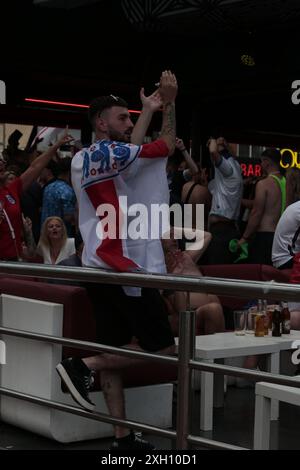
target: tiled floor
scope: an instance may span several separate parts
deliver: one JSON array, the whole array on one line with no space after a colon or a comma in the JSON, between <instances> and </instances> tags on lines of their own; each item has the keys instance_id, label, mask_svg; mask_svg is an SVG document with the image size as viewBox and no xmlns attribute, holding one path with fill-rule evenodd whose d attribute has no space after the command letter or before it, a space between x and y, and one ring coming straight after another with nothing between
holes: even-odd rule
<instances>
[{"instance_id":1,"label":"tiled floor","mask_svg":"<svg viewBox=\"0 0 300 470\"><path fill-rule=\"evenodd\" d=\"M226 397L226 402L225 407L214 411L214 430L211 432L200 432L201 437L217 439L219 441L228 443L248 448L253 447L254 401L254 389L240 389L233 387L229 387ZM88 441L72 444L60 444L53 441L11 426L4 423L0 423L0 448L15 450L101 450L108 449L111 443L111 439L107 439ZM280 409L280 420L271 424L271 449L300 449L300 407L293 406L285 404L281 404ZM157 449L172 449L172 443L167 439L155 436L145 436L156 445ZM199 435L199 426L198 422L199 412L198 408L199 398L196 396L193 415L192 432Z\"/></svg>"}]
</instances>

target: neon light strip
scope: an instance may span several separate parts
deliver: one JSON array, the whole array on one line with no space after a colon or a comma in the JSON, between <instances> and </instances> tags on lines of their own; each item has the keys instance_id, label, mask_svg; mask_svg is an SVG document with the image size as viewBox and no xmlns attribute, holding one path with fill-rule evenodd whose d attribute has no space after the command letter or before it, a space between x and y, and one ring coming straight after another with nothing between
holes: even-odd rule
<instances>
[{"instance_id":1,"label":"neon light strip","mask_svg":"<svg viewBox=\"0 0 300 470\"><path fill-rule=\"evenodd\" d=\"M71 103L55 101L45 100L29 98L25 98L25 101L30 102L40 103L45 104L49 104L63 106L67 106L81 108L89 108L89 106L87 105ZM133 110L129 110L130 113L134 113L139 114L141 113L141 111Z\"/></svg>"}]
</instances>

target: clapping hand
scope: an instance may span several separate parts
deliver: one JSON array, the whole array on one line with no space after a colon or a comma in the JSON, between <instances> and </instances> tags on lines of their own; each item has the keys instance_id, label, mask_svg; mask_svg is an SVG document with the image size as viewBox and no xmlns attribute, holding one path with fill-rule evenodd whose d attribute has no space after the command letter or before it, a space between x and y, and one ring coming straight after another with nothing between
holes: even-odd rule
<instances>
[{"instance_id":1,"label":"clapping hand","mask_svg":"<svg viewBox=\"0 0 300 470\"><path fill-rule=\"evenodd\" d=\"M176 77L171 71L168 70L163 72L162 73L160 80L160 84L158 90L162 99L164 104L170 102L174 102L177 95L178 89L178 87Z\"/></svg>"},{"instance_id":2,"label":"clapping hand","mask_svg":"<svg viewBox=\"0 0 300 470\"><path fill-rule=\"evenodd\" d=\"M144 92L144 88L141 88L140 92L140 96L143 107L143 108L147 108L149 110L153 113L157 111L162 107L163 103L159 90L155 90L151 95L147 96L145 96Z\"/></svg>"}]
</instances>

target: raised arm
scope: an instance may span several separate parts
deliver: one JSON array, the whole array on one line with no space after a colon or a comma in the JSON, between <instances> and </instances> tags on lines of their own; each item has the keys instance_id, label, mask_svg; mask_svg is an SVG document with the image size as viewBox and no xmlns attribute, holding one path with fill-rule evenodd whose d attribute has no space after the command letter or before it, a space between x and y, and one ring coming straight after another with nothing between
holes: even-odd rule
<instances>
[{"instance_id":1,"label":"raised arm","mask_svg":"<svg viewBox=\"0 0 300 470\"><path fill-rule=\"evenodd\" d=\"M180 239L184 237L189 240L192 240L187 243L186 250L194 262L197 262L206 250L208 246L211 241L212 236L210 232L207 232L203 230L189 228L187 227L174 227L172 228L174 239ZM168 231L162 238L166 238L170 236Z\"/></svg>"},{"instance_id":2,"label":"raised arm","mask_svg":"<svg viewBox=\"0 0 300 470\"><path fill-rule=\"evenodd\" d=\"M195 230L187 228L184 228L186 237L187 235L190 230L191 234L195 234L195 241L193 242L189 242L187 245L186 249L194 262L197 262L201 257L206 250L211 241L212 237L211 233L197 229Z\"/></svg>"},{"instance_id":3,"label":"raised arm","mask_svg":"<svg viewBox=\"0 0 300 470\"><path fill-rule=\"evenodd\" d=\"M207 146L209 150L211 160L213 164L217 166L220 164L222 157L219 153L217 149L217 143L216 139L210 138L207 143Z\"/></svg>"},{"instance_id":4,"label":"raised arm","mask_svg":"<svg viewBox=\"0 0 300 470\"><path fill-rule=\"evenodd\" d=\"M68 129L67 127L62 137L52 146L45 152L33 161L27 170L20 176L22 183L22 189L25 190L30 186L33 181L37 179L41 172L47 165L51 160L60 146L69 142L74 138L68 134Z\"/></svg>"},{"instance_id":5,"label":"raised arm","mask_svg":"<svg viewBox=\"0 0 300 470\"><path fill-rule=\"evenodd\" d=\"M142 104L142 110L136 123L131 135L131 142L136 145L142 145L148 128L152 118L153 114L161 108L163 104L161 97L158 90L157 90L149 96L145 96L144 91L144 87L140 91L140 96Z\"/></svg>"},{"instance_id":6,"label":"raised arm","mask_svg":"<svg viewBox=\"0 0 300 470\"><path fill-rule=\"evenodd\" d=\"M181 151L182 154L187 164L190 171L191 171L192 175L196 175L199 171L197 166L190 154L187 150L184 143L182 139L176 137L176 148Z\"/></svg>"},{"instance_id":7,"label":"raised arm","mask_svg":"<svg viewBox=\"0 0 300 470\"><path fill-rule=\"evenodd\" d=\"M159 92L162 98L163 102L163 115L161 133L160 139L164 140L169 150L169 155L173 154L175 149L176 129L175 101L177 94L178 89L177 85L177 81L175 76L172 72L168 71L164 71L161 75Z\"/></svg>"},{"instance_id":8,"label":"raised arm","mask_svg":"<svg viewBox=\"0 0 300 470\"><path fill-rule=\"evenodd\" d=\"M224 178L232 176L233 172L233 168L229 160L226 159L219 153L218 148L217 140L211 138L208 142L208 146L210 154L211 160L215 167L217 167L222 174Z\"/></svg>"}]
</instances>

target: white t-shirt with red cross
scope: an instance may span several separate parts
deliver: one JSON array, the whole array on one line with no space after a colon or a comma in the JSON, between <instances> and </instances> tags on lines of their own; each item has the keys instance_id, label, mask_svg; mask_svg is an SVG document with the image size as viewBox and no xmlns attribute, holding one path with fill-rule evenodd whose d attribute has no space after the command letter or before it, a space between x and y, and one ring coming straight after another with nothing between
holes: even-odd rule
<instances>
[{"instance_id":1,"label":"white t-shirt with red cross","mask_svg":"<svg viewBox=\"0 0 300 470\"><path fill-rule=\"evenodd\" d=\"M77 153L72 160L72 181L79 205L79 227L84 243L84 248L82 261L84 266L98 267L115 270L120 272L144 270L148 272L159 273L166 272L163 252L159 238L135 239L129 236L124 238L118 235L127 231L132 218L127 217L127 225L124 221L123 197L127 196L127 207L137 204L144 204L148 209L148 234L152 233L150 217L152 204L169 204L169 196L166 171L166 158L168 154L168 148L165 142L160 139L152 143L139 146L123 143L104 140L98 141ZM112 223L111 228L115 225L116 237L103 237L103 230L108 231L103 222L107 215L104 204L111 204L115 210L116 218ZM142 224L146 223L146 219L142 217ZM161 231L166 229L162 226Z\"/></svg>"}]
</instances>

